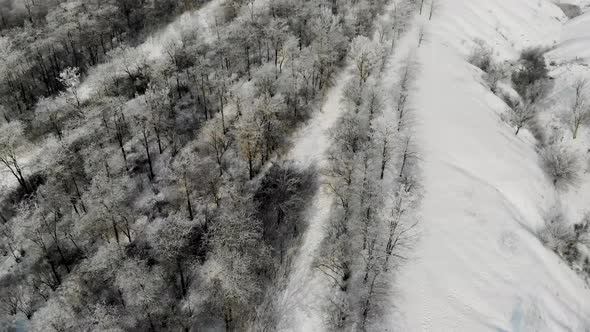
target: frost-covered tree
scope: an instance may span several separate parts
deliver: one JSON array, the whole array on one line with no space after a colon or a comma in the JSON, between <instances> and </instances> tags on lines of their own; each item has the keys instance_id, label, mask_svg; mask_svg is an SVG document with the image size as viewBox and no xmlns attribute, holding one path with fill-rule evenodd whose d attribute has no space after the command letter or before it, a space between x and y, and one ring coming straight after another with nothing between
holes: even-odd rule
<instances>
[{"instance_id":1,"label":"frost-covered tree","mask_svg":"<svg viewBox=\"0 0 590 332\"><path fill-rule=\"evenodd\" d=\"M262 241L262 228L260 222L255 216L249 198L237 189L231 195L230 205L224 208L211 226L212 232L210 270L210 286L213 292L217 294L215 301L227 330L244 328L248 316L253 310L252 303L257 303L260 295L263 281L260 277L264 275L269 261L267 248Z\"/></svg>"},{"instance_id":2,"label":"frost-covered tree","mask_svg":"<svg viewBox=\"0 0 590 332\"><path fill-rule=\"evenodd\" d=\"M570 225L567 217L561 206L558 205L553 207L546 213L545 220L545 226L537 233L546 246L557 252L562 253L574 241L575 237L574 228Z\"/></svg>"},{"instance_id":3,"label":"frost-covered tree","mask_svg":"<svg viewBox=\"0 0 590 332\"><path fill-rule=\"evenodd\" d=\"M9 123L5 123L0 129L0 162L4 167L6 171L13 175L25 192L30 192L31 189L23 173L23 168L18 159L18 150L26 141L24 134L24 125L20 122L14 121Z\"/></svg>"},{"instance_id":4,"label":"frost-covered tree","mask_svg":"<svg viewBox=\"0 0 590 332\"><path fill-rule=\"evenodd\" d=\"M364 36L358 36L352 41L348 55L354 64L357 75L360 83L365 83L376 65L378 61L378 45L376 44L370 39Z\"/></svg>"},{"instance_id":5,"label":"frost-covered tree","mask_svg":"<svg viewBox=\"0 0 590 332\"><path fill-rule=\"evenodd\" d=\"M516 102L510 103L509 110L510 111L508 119L509 123L516 127L515 135L518 135L521 129L526 126L532 123L535 119L538 113L538 106L525 101L526 102L522 102L518 101Z\"/></svg>"},{"instance_id":6,"label":"frost-covered tree","mask_svg":"<svg viewBox=\"0 0 590 332\"><path fill-rule=\"evenodd\" d=\"M65 90L63 94L64 97L69 104L75 107L78 112L81 112L81 101L79 93L80 77L79 68L73 67L68 67L62 71L59 75L59 79L60 83L64 86Z\"/></svg>"},{"instance_id":7,"label":"frost-covered tree","mask_svg":"<svg viewBox=\"0 0 590 332\"><path fill-rule=\"evenodd\" d=\"M117 178L108 178L99 173L93 180L88 190L84 196L84 200L88 202L93 202L88 204L88 213L84 217L86 221L83 226L87 227L86 232L90 238L101 238L107 242L114 238L117 244L122 242L124 236L130 243L133 238L132 228L134 220L130 212L130 200L134 191L134 182L127 177Z\"/></svg>"},{"instance_id":8,"label":"frost-covered tree","mask_svg":"<svg viewBox=\"0 0 590 332\"><path fill-rule=\"evenodd\" d=\"M67 118L67 113L64 108L65 105L60 105L59 101L49 98L45 98L43 97L38 101L36 110L39 117L39 120L48 124L54 133L60 140L63 139L63 129L64 123Z\"/></svg>"},{"instance_id":9,"label":"frost-covered tree","mask_svg":"<svg viewBox=\"0 0 590 332\"><path fill-rule=\"evenodd\" d=\"M162 139L171 124L170 122L170 118L172 111L172 105L169 98L169 88L156 85L157 84L150 84L145 94L145 100L147 104L149 117L148 118L148 122L151 127L156 138L159 153L163 153L163 148Z\"/></svg>"},{"instance_id":10,"label":"frost-covered tree","mask_svg":"<svg viewBox=\"0 0 590 332\"><path fill-rule=\"evenodd\" d=\"M588 86L587 81L583 80L579 80L575 82L573 87L574 91L574 97L569 111L565 115L565 120L572 131L573 139L577 138L580 127L590 124L590 105L587 98L587 92Z\"/></svg>"},{"instance_id":11,"label":"frost-covered tree","mask_svg":"<svg viewBox=\"0 0 590 332\"><path fill-rule=\"evenodd\" d=\"M571 186L576 186L579 178L581 169L578 156L564 147L552 145L543 150L541 153L542 163L543 168L548 176L549 176L554 186L561 189L566 189Z\"/></svg>"}]
</instances>

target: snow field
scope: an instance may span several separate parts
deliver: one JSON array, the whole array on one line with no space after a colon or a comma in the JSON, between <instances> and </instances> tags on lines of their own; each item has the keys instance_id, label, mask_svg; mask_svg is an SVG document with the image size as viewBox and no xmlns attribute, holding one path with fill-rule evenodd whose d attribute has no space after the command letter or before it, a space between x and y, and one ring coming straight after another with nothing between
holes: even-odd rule
<instances>
[{"instance_id":1,"label":"snow field","mask_svg":"<svg viewBox=\"0 0 590 332\"><path fill-rule=\"evenodd\" d=\"M581 331L590 324L590 292L584 283L557 255L545 248L534 234L543 223L543 215L558 199L553 188L540 168L532 137L528 134L515 136L513 128L499 119L506 106L482 83L480 71L465 61L473 46L473 40L482 39L496 51L496 60L515 59L522 48L533 46L552 46L558 42L564 14L549 1L525 0L476 0L472 1L442 0L432 22L426 23L427 41L419 50L420 71L415 99L417 134L422 152L423 185L425 192L422 211L422 237L415 247L414 258L400 273L396 297L398 312L391 316L391 325L402 331Z\"/></svg>"}]
</instances>

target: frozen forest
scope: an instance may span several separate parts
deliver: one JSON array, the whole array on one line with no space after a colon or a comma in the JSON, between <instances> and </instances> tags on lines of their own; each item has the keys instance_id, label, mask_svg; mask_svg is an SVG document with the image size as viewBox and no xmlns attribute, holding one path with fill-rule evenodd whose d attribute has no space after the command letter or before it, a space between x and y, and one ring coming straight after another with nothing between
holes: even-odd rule
<instances>
[{"instance_id":1,"label":"frozen forest","mask_svg":"<svg viewBox=\"0 0 590 332\"><path fill-rule=\"evenodd\" d=\"M590 0L0 0L0 332L41 331L257 331L590 331L590 51Z\"/></svg>"}]
</instances>

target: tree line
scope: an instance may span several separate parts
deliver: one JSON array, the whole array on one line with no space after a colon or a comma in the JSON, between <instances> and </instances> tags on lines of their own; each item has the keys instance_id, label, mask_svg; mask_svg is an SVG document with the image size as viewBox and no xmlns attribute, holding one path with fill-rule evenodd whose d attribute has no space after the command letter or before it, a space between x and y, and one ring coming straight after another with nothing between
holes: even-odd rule
<instances>
[{"instance_id":1,"label":"tree line","mask_svg":"<svg viewBox=\"0 0 590 332\"><path fill-rule=\"evenodd\" d=\"M328 187L334 199L326 237L322 242L320 252L315 263L316 268L333 287L324 310L327 326L332 330L353 330L364 331L378 328L383 309L390 305L389 299L393 285L393 270L402 261L417 234L418 219L416 213L419 204L420 192L418 149L413 142L413 113L411 98L417 67L410 54L397 70L395 84L391 87L384 84L384 70L388 58L395 49L389 38L397 38L406 30L402 29L384 39L372 40L359 36L352 41L350 56L354 75L345 86L342 101L344 113L332 133L333 144L325 173ZM397 24L411 19L420 8L410 1L398 3L395 9Z\"/></svg>"}]
</instances>

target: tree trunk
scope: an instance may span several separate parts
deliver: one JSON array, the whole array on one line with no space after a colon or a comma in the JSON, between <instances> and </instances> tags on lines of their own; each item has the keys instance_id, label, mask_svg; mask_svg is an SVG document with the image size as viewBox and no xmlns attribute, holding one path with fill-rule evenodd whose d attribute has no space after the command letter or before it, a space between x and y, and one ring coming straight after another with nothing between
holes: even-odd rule
<instances>
[{"instance_id":1,"label":"tree trunk","mask_svg":"<svg viewBox=\"0 0 590 332\"><path fill-rule=\"evenodd\" d=\"M222 123L222 127L223 133L225 136L226 132L225 122L224 111L223 94L221 90L220 92L219 99L220 104L220 108Z\"/></svg>"},{"instance_id":2,"label":"tree trunk","mask_svg":"<svg viewBox=\"0 0 590 332\"><path fill-rule=\"evenodd\" d=\"M157 142L158 144L159 154L162 154L163 152L163 150L161 142L161 137L159 128L156 126L154 126L154 131L156 135Z\"/></svg>"},{"instance_id":3,"label":"tree trunk","mask_svg":"<svg viewBox=\"0 0 590 332\"><path fill-rule=\"evenodd\" d=\"M181 292L182 298L184 298L186 294L187 287L183 269L182 266L182 264L179 258L177 258L176 261L179 274L180 278L181 286Z\"/></svg>"},{"instance_id":4,"label":"tree trunk","mask_svg":"<svg viewBox=\"0 0 590 332\"><path fill-rule=\"evenodd\" d=\"M225 328L226 332L231 332L232 330L232 320L233 322L231 306L228 304L226 304L224 310L224 316Z\"/></svg>"},{"instance_id":5,"label":"tree trunk","mask_svg":"<svg viewBox=\"0 0 590 332\"><path fill-rule=\"evenodd\" d=\"M154 175L152 161L149 149L149 145L147 137L146 129L144 127L143 134L143 141L146 154L148 162L149 168L150 180L152 180L154 179Z\"/></svg>"},{"instance_id":6,"label":"tree trunk","mask_svg":"<svg viewBox=\"0 0 590 332\"><path fill-rule=\"evenodd\" d=\"M119 232L117 226L114 216L111 216L112 222L112 226L114 233L117 244L121 243L120 242L119 236Z\"/></svg>"},{"instance_id":7,"label":"tree trunk","mask_svg":"<svg viewBox=\"0 0 590 332\"><path fill-rule=\"evenodd\" d=\"M408 155L407 156L407 151L405 151L403 156L402 163L400 170L400 172L399 177L401 178L405 169L406 164Z\"/></svg>"},{"instance_id":8,"label":"tree trunk","mask_svg":"<svg viewBox=\"0 0 590 332\"><path fill-rule=\"evenodd\" d=\"M71 272L69 267L66 261L65 256L58 242L56 240L56 248L60 256L62 263L62 265L67 269L65 270L69 273Z\"/></svg>"},{"instance_id":9,"label":"tree trunk","mask_svg":"<svg viewBox=\"0 0 590 332\"><path fill-rule=\"evenodd\" d=\"M185 177L184 182L187 202L187 207L189 215L190 220L194 220L194 218L192 206L190 198L190 191L188 187L188 184L186 178L186 174Z\"/></svg>"},{"instance_id":10,"label":"tree trunk","mask_svg":"<svg viewBox=\"0 0 590 332\"><path fill-rule=\"evenodd\" d=\"M384 172L386 167L387 161L386 155L387 153L387 145L385 141L384 144L382 152L382 159L380 175L380 179L383 180L384 178Z\"/></svg>"},{"instance_id":11,"label":"tree trunk","mask_svg":"<svg viewBox=\"0 0 590 332\"><path fill-rule=\"evenodd\" d=\"M52 260L51 260L48 255L47 258L49 264L54 278L57 285L55 286L57 286L61 285L61 278L58 272L57 271L56 267ZM54 290L56 290L52 288L51 288Z\"/></svg>"},{"instance_id":12,"label":"tree trunk","mask_svg":"<svg viewBox=\"0 0 590 332\"><path fill-rule=\"evenodd\" d=\"M250 47L248 46L246 46L245 51L247 63L247 67L248 81L252 80L251 79L250 64L250 57L249 53Z\"/></svg>"},{"instance_id":13,"label":"tree trunk","mask_svg":"<svg viewBox=\"0 0 590 332\"><path fill-rule=\"evenodd\" d=\"M72 181L74 185L78 199L79 203L80 202L82 209L84 213L87 213L87 210L84 203L82 199L81 192L80 194L79 188L75 179L76 178L72 176Z\"/></svg>"}]
</instances>

